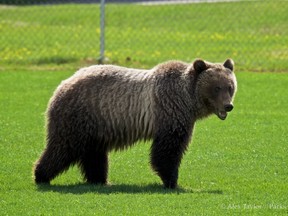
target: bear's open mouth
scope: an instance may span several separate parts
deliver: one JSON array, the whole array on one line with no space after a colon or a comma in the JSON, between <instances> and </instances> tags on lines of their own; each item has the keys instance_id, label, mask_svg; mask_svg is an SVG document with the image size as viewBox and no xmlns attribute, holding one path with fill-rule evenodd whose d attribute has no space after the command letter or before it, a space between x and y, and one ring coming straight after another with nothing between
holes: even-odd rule
<instances>
[{"instance_id":1,"label":"bear's open mouth","mask_svg":"<svg viewBox=\"0 0 288 216\"><path fill-rule=\"evenodd\" d=\"M225 120L227 116L227 112L225 111L219 111L218 110L217 115L221 120Z\"/></svg>"}]
</instances>

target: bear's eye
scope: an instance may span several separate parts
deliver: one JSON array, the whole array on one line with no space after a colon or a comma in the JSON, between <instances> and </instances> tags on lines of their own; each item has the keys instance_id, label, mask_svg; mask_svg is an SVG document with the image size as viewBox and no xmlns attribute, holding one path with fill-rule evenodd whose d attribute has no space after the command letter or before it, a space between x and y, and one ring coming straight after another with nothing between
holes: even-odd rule
<instances>
[{"instance_id":1,"label":"bear's eye","mask_svg":"<svg viewBox=\"0 0 288 216\"><path fill-rule=\"evenodd\" d=\"M214 88L214 92L217 93L219 93L221 89L221 87L218 87L218 86Z\"/></svg>"},{"instance_id":2,"label":"bear's eye","mask_svg":"<svg viewBox=\"0 0 288 216\"><path fill-rule=\"evenodd\" d=\"M233 94L233 90L231 86L229 86L228 89L229 93L232 94Z\"/></svg>"}]
</instances>

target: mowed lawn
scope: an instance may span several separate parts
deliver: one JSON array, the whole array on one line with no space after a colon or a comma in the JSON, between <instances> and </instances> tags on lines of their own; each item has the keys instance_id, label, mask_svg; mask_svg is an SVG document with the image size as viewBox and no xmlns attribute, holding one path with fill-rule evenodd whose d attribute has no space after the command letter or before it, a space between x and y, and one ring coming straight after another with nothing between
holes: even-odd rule
<instances>
[{"instance_id":1,"label":"mowed lawn","mask_svg":"<svg viewBox=\"0 0 288 216\"><path fill-rule=\"evenodd\" d=\"M270 215L284 215L288 213L288 204L287 199L288 189L287 185L288 169L287 147L288 113L287 89L288 76L284 73L261 73L237 72L239 88L235 101L235 108L225 121L221 121L215 116L197 123L193 139L182 162L179 179L179 190L169 190L163 189L160 180L151 170L149 164L149 153L150 143L139 143L128 151L112 153L110 157L110 170L109 179L111 186L107 187L86 185L82 180L79 170L75 167L53 180L51 186L42 186L38 187L33 183L32 174L32 167L34 162L39 156L45 145L45 129L44 115L47 103L52 93L60 81L71 75L73 72L44 72L8 71L0 73L1 82L0 89L0 152L1 156L0 189L0 201L1 215L186 215L231 215L236 213Z\"/></svg>"},{"instance_id":2,"label":"mowed lawn","mask_svg":"<svg viewBox=\"0 0 288 216\"><path fill-rule=\"evenodd\" d=\"M169 59L180 59L184 61L191 61L196 58L203 58L213 62L223 61L228 57L233 58L237 64L237 68L246 71L287 71L288 65L288 19L287 15L288 5L287 1L260 1L221 2L216 4L190 4L145 6L136 4L106 4L105 33L105 55L111 63L146 68ZM37 5L21 7L7 6L0 6L0 71L4 67L14 68L45 69L50 70L54 68L74 68L80 65L89 64L96 61L99 56L100 36L100 13L99 4L66 4L64 5Z\"/></svg>"}]
</instances>

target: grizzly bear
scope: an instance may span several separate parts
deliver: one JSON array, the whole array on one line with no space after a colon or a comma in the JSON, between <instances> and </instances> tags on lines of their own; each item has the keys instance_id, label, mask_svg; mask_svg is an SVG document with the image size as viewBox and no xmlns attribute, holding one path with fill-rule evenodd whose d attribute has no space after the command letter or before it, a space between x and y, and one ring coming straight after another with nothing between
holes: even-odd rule
<instances>
[{"instance_id":1,"label":"grizzly bear","mask_svg":"<svg viewBox=\"0 0 288 216\"><path fill-rule=\"evenodd\" d=\"M39 160L34 164L35 183L48 183L59 174L76 164L79 166L86 181L93 184L107 184L108 166L108 153L112 150L124 150L138 141L152 139L152 143L150 156L152 169L158 174L166 188L177 188L178 172L181 161L192 135L193 129L196 121L214 113L223 121L233 108L232 102L237 88L236 78L233 71L234 64L231 59L227 59L224 64L208 62L198 59L191 64L178 61L171 61L160 64L149 70L132 69L113 65L99 65L82 68L71 77L61 83L50 100L47 111L47 145Z\"/></svg>"}]
</instances>

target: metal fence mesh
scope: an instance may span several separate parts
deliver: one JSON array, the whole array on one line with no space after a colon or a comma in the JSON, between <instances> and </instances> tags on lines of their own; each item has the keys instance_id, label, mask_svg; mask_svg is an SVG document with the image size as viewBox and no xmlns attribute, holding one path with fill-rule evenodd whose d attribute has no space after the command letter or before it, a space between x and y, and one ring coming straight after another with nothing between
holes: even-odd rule
<instances>
[{"instance_id":1,"label":"metal fence mesh","mask_svg":"<svg viewBox=\"0 0 288 216\"><path fill-rule=\"evenodd\" d=\"M233 58L241 70L264 71L288 71L288 2L271 0L253 1L209 1L193 0L159 1L111 1L107 0L105 7L105 60L110 63L143 67L149 67L160 62L172 59L179 59L185 61L191 61L198 57L213 61L222 61L229 57ZM48 69L55 68L62 69L79 67L83 65L97 63L97 59L100 55L100 1L48 1L0 0L0 69L24 67L22 68Z\"/></svg>"}]
</instances>

